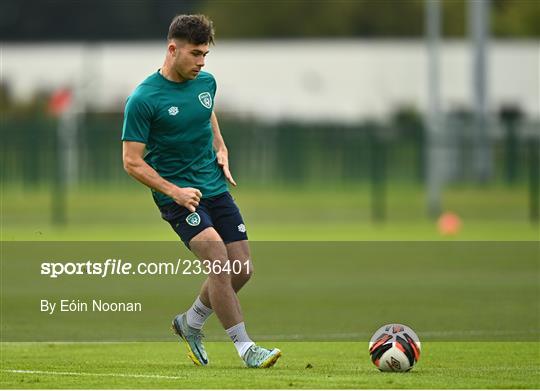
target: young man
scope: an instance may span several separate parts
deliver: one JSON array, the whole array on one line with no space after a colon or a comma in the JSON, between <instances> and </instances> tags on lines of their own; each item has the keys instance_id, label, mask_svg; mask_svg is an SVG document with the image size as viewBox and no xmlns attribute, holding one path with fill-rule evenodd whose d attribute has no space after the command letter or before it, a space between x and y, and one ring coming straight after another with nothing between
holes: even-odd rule
<instances>
[{"instance_id":1,"label":"young man","mask_svg":"<svg viewBox=\"0 0 540 391\"><path fill-rule=\"evenodd\" d=\"M214 35L212 22L203 15L180 15L175 17L169 27L166 57L162 68L144 80L127 100L122 134L124 167L128 174L152 189L153 197L162 214L182 240L200 260L209 260L214 265L191 308L173 318L173 329L188 346L188 355L196 365L208 365L208 359L202 340L201 328L214 311L233 342L240 356L248 367L271 367L281 355L280 349L266 349L256 345L247 334L237 294L253 273L245 226L242 217L229 192L227 183L237 186L229 169L228 154L213 108L216 83L212 75L202 71ZM226 261L240 260L243 266L240 274L230 273Z\"/></svg>"}]
</instances>

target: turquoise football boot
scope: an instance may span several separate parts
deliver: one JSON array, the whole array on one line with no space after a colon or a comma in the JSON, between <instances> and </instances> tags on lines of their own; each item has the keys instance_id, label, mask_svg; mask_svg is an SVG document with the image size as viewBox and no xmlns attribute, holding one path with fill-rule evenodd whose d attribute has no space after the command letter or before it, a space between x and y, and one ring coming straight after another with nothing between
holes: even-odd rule
<instances>
[{"instance_id":1,"label":"turquoise football boot","mask_svg":"<svg viewBox=\"0 0 540 391\"><path fill-rule=\"evenodd\" d=\"M172 326L173 332L179 336L186 344L188 349L188 357L193 361L195 365L202 366L206 366L209 362L205 348L202 339L205 335L199 330L191 327L187 324L186 315L187 314L183 313L178 315L173 319Z\"/></svg>"},{"instance_id":2,"label":"turquoise football boot","mask_svg":"<svg viewBox=\"0 0 540 391\"><path fill-rule=\"evenodd\" d=\"M279 349L275 348L271 350L256 345L252 345L243 356L244 361L247 367L254 368L267 368L272 367L281 356L281 352Z\"/></svg>"}]
</instances>

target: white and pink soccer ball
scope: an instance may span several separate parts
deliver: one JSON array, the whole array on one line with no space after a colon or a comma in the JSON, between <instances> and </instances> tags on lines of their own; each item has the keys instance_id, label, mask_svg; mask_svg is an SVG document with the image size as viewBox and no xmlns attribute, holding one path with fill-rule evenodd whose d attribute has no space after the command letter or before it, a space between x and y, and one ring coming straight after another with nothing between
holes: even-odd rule
<instances>
[{"instance_id":1,"label":"white and pink soccer ball","mask_svg":"<svg viewBox=\"0 0 540 391\"><path fill-rule=\"evenodd\" d=\"M386 372L405 372L410 370L420 358L421 346L420 340L416 334L410 327L400 324L387 324L378 329L374 334L370 340L369 347L369 351L372 361L379 370Z\"/></svg>"}]
</instances>

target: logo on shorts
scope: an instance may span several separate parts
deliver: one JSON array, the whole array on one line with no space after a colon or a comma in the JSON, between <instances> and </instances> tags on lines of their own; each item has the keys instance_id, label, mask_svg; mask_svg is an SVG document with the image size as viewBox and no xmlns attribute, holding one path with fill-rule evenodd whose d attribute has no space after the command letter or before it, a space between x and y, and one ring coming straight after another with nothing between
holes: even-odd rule
<instances>
[{"instance_id":1,"label":"logo on shorts","mask_svg":"<svg viewBox=\"0 0 540 391\"><path fill-rule=\"evenodd\" d=\"M211 96L209 92L204 92L198 95L198 97L200 102L205 108L210 109L212 105L212 100Z\"/></svg>"},{"instance_id":2,"label":"logo on shorts","mask_svg":"<svg viewBox=\"0 0 540 391\"><path fill-rule=\"evenodd\" d=\"M199 215L197 212L193 212L186 217L186 222L191 226L197 226L200 224L201 220Z\"/></svg>"},{"instance_id":3,"label":"logo on shorts","mask_svg":"<svg viewBox=\"0 0 540 391\"><path fill-rule=\"evenodd\" d=\"M238 224L238 228L237 226L239 232L245 233L246 232L246 228L244 224L240 224L239 226Z\"/></svg>"}]
</instances>

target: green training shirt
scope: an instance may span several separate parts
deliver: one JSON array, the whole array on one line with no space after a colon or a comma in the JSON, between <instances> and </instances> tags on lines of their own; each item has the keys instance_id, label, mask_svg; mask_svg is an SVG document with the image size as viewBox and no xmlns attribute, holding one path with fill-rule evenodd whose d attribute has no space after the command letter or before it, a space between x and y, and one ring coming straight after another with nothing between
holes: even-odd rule
<instances>
[{"instance_id":1,"label":"green training shirt","mask_svg":"<svg viewBox=\"0 0 540 391\"><path fill-rule=\"evenodd\" d=\"M203 198L214 196L229 190L223 172L217 162L216 154L213 148L213 134L210 119L213 108L216 85L214 77L209 73L201 71L195 79L182 82L174 82L166 79L158 71L143 81L128 98L125 108L122 141L134 141L146 144L146 152L144 159L161 177L181 187L193 187L201 190ZM153 190L154 200L159 206L174 202L172 198Z\"/></svg>"}]
</instances>

